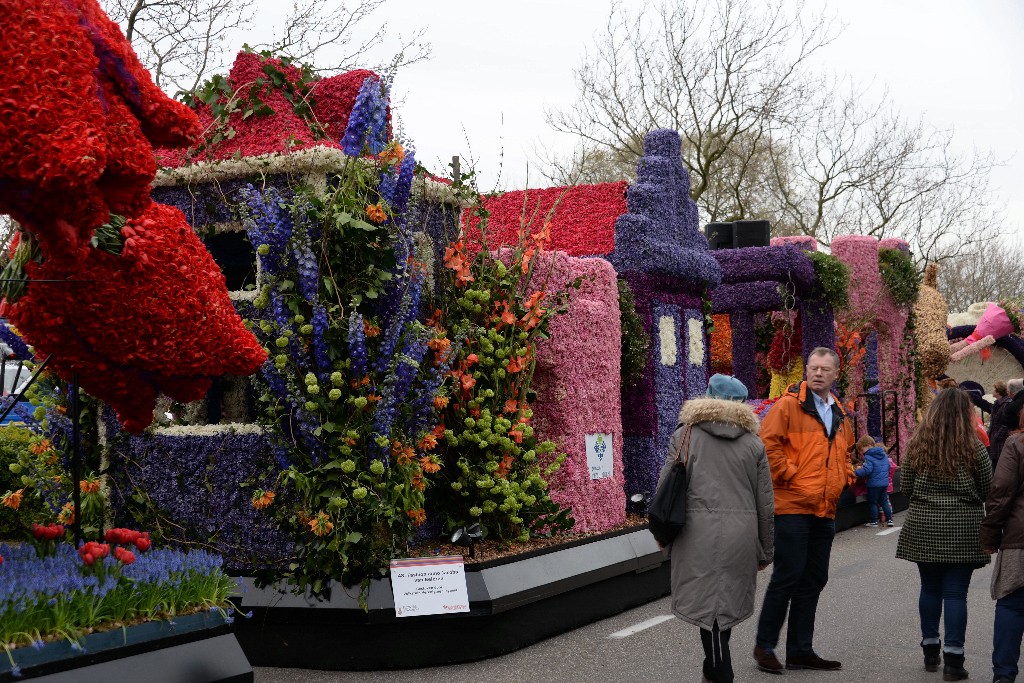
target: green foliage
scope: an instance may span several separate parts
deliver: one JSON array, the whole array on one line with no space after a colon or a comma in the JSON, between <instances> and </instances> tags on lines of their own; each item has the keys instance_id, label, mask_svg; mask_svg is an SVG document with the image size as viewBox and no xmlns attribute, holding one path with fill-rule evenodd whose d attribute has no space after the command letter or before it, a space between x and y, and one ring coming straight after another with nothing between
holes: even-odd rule
<instances>
[{"instance_id":1,"label":"green foliage","mask_svg":"<svg viewBox=\"0 0 1024 683\"><path fill-rule=\"evenodd\" d=\"M891 248L881 248L879 252L879 268L882 280L893 301L899 306L911 306L916 302L921 282L921 278L911 255L903 250Z\"/></svg>"},{"instance_id":2,"label":"green foliage","mask_svg":"<svg viewBox=\"0 0 1024 683\"><path fill-rule=\"evenodd\" d=\"M813 263L819 286L822 290L825 298L833 309L842 309L849 305L848 291L849 283L849 268L835 256L815 251L806 251L805 253Z\"/></svg>"},{"instance_id":3,"label":"green foliage","mask_svg":"<svg viewBox=\"0 0 1024 683\"><path fill-rule=\"evenodd\" d=\"M395 144L373 162L351 158L330 182L331 192L325 197L299 186L285 207L293 225L292 238L281 257L284 269L265 270L254 306L260 317L250 325L268 351L276 382L265 382L258 410L280 448L288 453L289 464L268 489L254 488L251 504L266 511L295 540L296 552L283 569L261 572L263 583L286 577L296 589L324 593L332 579L347 585L367 583L385 572L391 558L405 554L415 526L425 521L425 494L440 460L428 452L437 415L426 415L422 424L414 418L413 396L434 392L424 382L442 360L434 351L413 359L408 349L433 341L436 333L418 320L405 319L423 277L415 264L396 261L395 244L404 237L395 226L402 222L378 191L381 174L394 172L403 151ZM319 280L315 297L302 291L301 278L306 258L315 259ZM359 370L350 352L353 343L366 355L366 368ZM412 376L404 394L393 397L400 375ZM258 254L274 258L270 245L254 245ZM319 343L330 365L325 371L317 357ZM379 411L393 411L393 417L382 424ZM318 311L326 315L318 328Z\"/></svg>"},{"instance_id":4,"label":"green foliage","mask_svg":"<svg viewBox=\"0 0 1024 683\"><path fill-rule=\"evenodd\" d=\"M236 131L230 124L230 117L239 112L243 120L256 116L267 116L273 114L273 110L266 102L268 92L277 91L292 105L293 112L305 122L313 132L315 139L321 139L327 136L313 113L312 87L319 78L308 64L295 64L291 58L264 50L258 53L263 65L263 76L234 90L227 76L218 74L206 81L193 92L180 93L183 102L190 107L207 106L214 119L212 131L205 136L201 144L189 150L189 158L195 158L215 148L224 141L234 138ZM294 81L283 69L290 66L296 67L300 73ZM251 52L247 44L244 49Z\"/></svg>"},{"instance_id":5,"label":"green foliage","mask_svg":"<svg viewBox=\"0 0 1024 683\"><path fill-rule=\"evenodd\" d=\"M512 253L502 259L486 248L486 212L476 207L485 247L474 256L467 254L461 241L449 248L446 258L440 318L453 333L465 339L452 372L454 382L445 419L444 477L448 484L439 486L431 497L449 529L477 522L489 536L505 540L528 540L531 535L558 533L574 525L569 510L561 508L549 498L547 478L559 469L566 457L552 441L539 441L530 422L534 412L528 407L535 397L531 384L536 361L536 342L546 338L551 318L567 309L568 291L548 292L549 271L536 272L542 260L533 254L544 249L544 237L530 238L527 229ZM580 286L579 280L569 284L569 289Z\"/></svg>"},{"instance_id":6,"label":"green foliage","mask_svg":"<svg viewBox=\"0 0 1024 683\"><path fill-rule=\"evenodd\" d=\"M26 488L22 481L24 469L21 462L29 453L29 448L35 437L26 427L16 426L1 426L0 431L0 492L17 490ZM0 538L17 538L22 536L32 523L44 519L45 507L42 500L33 496L25 496L19 508L15 510L0 505Z\"/></svg>"},{"instance_id":7,"label":"green foliage","mask_svg":"<svg viewBox=\"0 0 1024 683\"><path fill-rule=\"evenodd\" d=\"M624 279L617 279L621 327L621 373L623 385L628 386L636 384L641 378L647 362L651 341L643 325L643 321L637 313L633 293Z\"/></svg>"}]
</instances>

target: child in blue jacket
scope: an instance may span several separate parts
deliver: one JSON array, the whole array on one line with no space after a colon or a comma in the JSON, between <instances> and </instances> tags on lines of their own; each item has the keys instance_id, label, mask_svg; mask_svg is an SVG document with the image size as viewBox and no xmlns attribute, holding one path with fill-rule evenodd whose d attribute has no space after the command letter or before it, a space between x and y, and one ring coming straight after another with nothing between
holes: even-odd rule
<instances>
[{"instance_id":1,"label":"child in blue jacket","mask_svg":"<svg viewBox=\"0 0 1024 683\"><path fill-rule=\"evenodd\" d=\"M890 460L882 445L877 444L864 452L864 461L862 466L855 471L855 475L865 479L869 509L869 522L864 526L873 527L879 527L879 509L880 505L888 522L888 526L893 526L893 514L887 491L890 480Z\"/></svg>"}]
</instances>

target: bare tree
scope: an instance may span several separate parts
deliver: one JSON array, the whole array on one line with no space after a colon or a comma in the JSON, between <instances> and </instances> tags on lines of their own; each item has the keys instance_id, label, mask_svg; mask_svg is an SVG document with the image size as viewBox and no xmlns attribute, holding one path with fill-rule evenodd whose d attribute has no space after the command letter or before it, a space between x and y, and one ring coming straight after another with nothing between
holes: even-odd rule
<instances>
[{"instance_id":1,"label":"bare tree","mask_svg":"<svg viewBox=\"0 0 1024 683\"><path fill-rule=\"evenodd\" d=\"M140 59L152 73L155 83L165 91L193 92L211 73L224 69L226 51L233 48L228 40L251 24L253 17L253 0L103 0L102 4L110 17L121 25L127 39L133 46Z\"/></svg>"},{"instance_id":2,"label":"bare tree","mask_svg":"<svg viewBox=\"0 0 1024 683\"><path fill-rule=\"evenodd\" d=\"M268 48L276 53L286 55L299 62L315 62L316 72L338 72L361 66L372 67L380 71L392 71L428 58L431 53L431 45L425 40L426 28L421 28L409 36L398 36L399 46L393 57L385 63L374 64L367 62L367 55L384 42L389 31L386 22L360 36L359 30L377 9L386 4L386 0L361 0L354 4L336 3L329 0L304 0L295 3L281 30L270 43L256 46ZM328 48L336 55L326 63L321 64L317 58Z\"/></svg>"},{"instance_id":3,"label":"bare tree","mask_svg":"<svg viewBox=\"0 0 1024 683\"><path fill-rule=\"evenodd\" d=\"M255 17L255 0L100 0L110 17L121 25L128 39L161 88L180 93L192 92L212 74L224 70L228 58L245 43L245 32L251 28ZM348 2L332 2L328 0L297 0L269 42L254 47L266 48L299 61L312 62L333 53L328 61L316 65L318 71L327 72L346 70L359 66L392 70L428 58L432 48L424 39L425 29L420 29L407 38L400 36L395 56L374 63L372 53L385 44L388 33L386 22L374 27L370 22L374 14L387 0L356 0Z\"/></svg>"},{"instance_id":4,"label":"bare tree","mask_svg":"<svg viewBox=\"0 0 1024 683\"><path fill-rule=\"evenodd\" d=\"M990 173L999 162L990 154L956 152L953 133L928 127L923 121L909 122L898 113L887 94L873 104L865 92L853 88L823 87L820 96L810 101L809 115L800 127L782 130L788 136L769 147L776 179L770 188L777 193L779 225L792 233L810 235L826 246L839 234L860 234L907 239L919 261L944 261L972 250L981 240L999 236L1003 210L990 189Z\"/></svg>"},{"instance_id":5,"label":"bare tree","mask_svg":"<svg viewBox=\"0 0 1024 683\"><path fill-rule=\"evenodd\" d=\"M548 159L548 177L559 183L586 182L611 176L631 178L644 135L653 128L675 128L683 136L683 161L691 173L691 194L705 220L768 219L778 234L806 234L827 246L836 235L855 233L908 239L919 259L946 259L971 248L980 235L998 234L1003 212L989 188L991 169L999 163L991 154L959 154L951 133L901 118L887 94L873 101L864 91L813 74L807 61L837 35L833 23L820 14L806 18L802 3L742 0L661 0L661 4L632 14L616 4L594 48L575 72L580 97L568 110L547 111L547 121L555 130L575 135L581 140L573 157Z\"/></svg>"},{"instance_id":6,"label":"bare tree","mask_svg":"<svg viewBox=\"0 0 1024 683\"><path fill-rule=\"evenodd\" d=\"M616 3L592 53L587 54L574 75L581 94L575 104L567 110L546 112L548 122L555 130L579 136L586 148L602 150L634 160L643 154L642 139L650 129L665 127L681 131L687 151L683 160L691 175L691 195L708 214L710 210L700 202L731 153L737 177L748 179L743 164L759 158L764 147L782 125L795 125L793 118L815 87L806 70L811 56L835 37L831 20L819 14L806 21L802 2L789 10L785 1L721 0L705 3L680 0L645 9L634 15ZM745 144L746 154L736 151L739 143ZM741 203L733 212L743 213L741 192Z\"/></svg>"},{"instance_id":7,"label":"bare tree","mask_svg":"<svg viewBox=\"0 0 1024 683\"><path fill-rule=\"evenodd\" d=\"M975 249L953 256L945 260L939 271L938 289L947 302L950 312L963 312L972 304L980 302L1012 300L1024 305L1024 278L1020 277L1021 265L1024 260L1024 248L1005 239L990 239L980 242Z\"/></svg>"}]
</instances>

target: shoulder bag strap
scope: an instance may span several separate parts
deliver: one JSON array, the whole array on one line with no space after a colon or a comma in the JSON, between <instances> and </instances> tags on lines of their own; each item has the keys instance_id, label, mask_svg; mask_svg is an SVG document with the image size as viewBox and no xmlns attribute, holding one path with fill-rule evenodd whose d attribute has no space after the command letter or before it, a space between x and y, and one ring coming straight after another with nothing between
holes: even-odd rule
<instances>
[{"instance_id":1,"label":"shoulder bag strap","mask_svg":"<svg viewBox=\"0 0 1024 683\"><path fill-rule=\"evenodd\" d=\"M682 463L684 467L688 464L689 454L689 446L692 429L692 425L687 424L685 427L684 433L681 439L679 448L676 455L675 460Z\"/></svg>"}]
</instances>

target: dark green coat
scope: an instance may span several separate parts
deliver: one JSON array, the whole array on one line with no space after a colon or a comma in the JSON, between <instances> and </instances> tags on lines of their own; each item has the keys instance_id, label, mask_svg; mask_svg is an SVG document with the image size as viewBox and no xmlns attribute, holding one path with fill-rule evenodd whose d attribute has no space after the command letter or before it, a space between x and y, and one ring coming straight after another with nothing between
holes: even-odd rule
<instances>
[{"instance_id":1,"label":"dark green coat","mask_svg":"<svg viewBox=\"0 0 1024 683\"><path fill-rule=\"evenodd\" d=\"M972 476L965 467L961 467L953 478L948 480L933 476L928 472L916 471L910 463L905 461L902 466L902 490L910 500L909 512L900 534L895 557L915 562L970 564L979 567L989 563L990 557L981 550L979 531L984 512L984 503L992 484L992 466L987 450L979 441L976 445L976 465Z\"/></svg>"}]
</instances>

